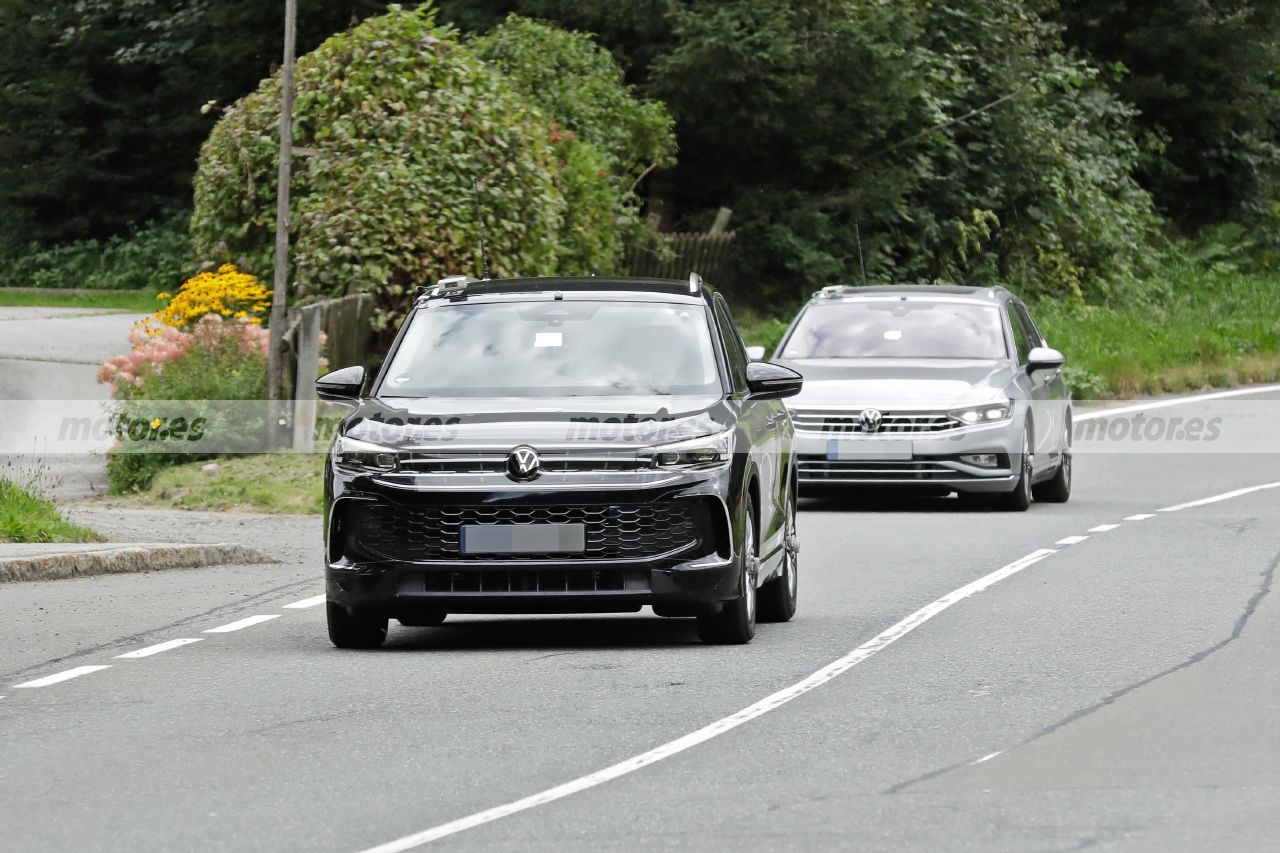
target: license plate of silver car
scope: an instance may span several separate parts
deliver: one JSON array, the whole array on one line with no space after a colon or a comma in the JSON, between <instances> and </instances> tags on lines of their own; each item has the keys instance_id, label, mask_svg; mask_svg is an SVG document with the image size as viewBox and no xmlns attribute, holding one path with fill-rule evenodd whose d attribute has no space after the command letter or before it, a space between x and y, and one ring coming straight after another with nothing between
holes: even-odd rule
<instances>
[{"instance_id":1,"label":"license plate of silver car","mask_svg":"<svg viewBox=\"0 0 1280 853\"><path fill-rule=\"evenodd\" d=\"M827 446L827 461L910 461L913 457L913 444L911 440L891 439L871 439L851 440L830 439Z\"/></svg>"},{"instance_id":2,"label":"license plate of silver car","mask_svg":"<svg viewBox=\"0 0 1280 853\"><path fill-rule=\"evenodd\" d=\"M463 554L581 554L585 552L585 526L581 524L524 524L520 525L464 525L461 529L460 547Z\"/></svg>"}]
</instances>

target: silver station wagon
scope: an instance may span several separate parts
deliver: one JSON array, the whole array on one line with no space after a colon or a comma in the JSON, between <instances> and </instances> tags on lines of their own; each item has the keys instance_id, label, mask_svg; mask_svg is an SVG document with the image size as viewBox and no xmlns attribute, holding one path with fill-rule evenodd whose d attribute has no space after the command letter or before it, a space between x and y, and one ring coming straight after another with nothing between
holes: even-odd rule
<instances>
[{"instance_id":1,"label":"silver station wagon","mask_svg":"<svg viewBox=\"0 0 1280 853\"><path fill-rule=\"evenodd\" d=\"M1062 371L1064 355L1049 347L1024 304L1008 289L919 285L824 288L801 310L775 351L773 360L799 371L806 377L802 393L788 402L797 432L798 472L802 487L827 486L916 489L945 493L1023 511L1034 501L1066 502L1071 492L1071 399Z\"/></svg>"}]
</instances>

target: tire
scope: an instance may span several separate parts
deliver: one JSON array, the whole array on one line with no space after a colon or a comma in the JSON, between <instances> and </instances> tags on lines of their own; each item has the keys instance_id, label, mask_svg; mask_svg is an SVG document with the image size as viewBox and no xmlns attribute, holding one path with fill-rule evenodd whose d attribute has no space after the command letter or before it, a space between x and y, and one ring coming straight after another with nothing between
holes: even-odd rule
<instances>
[{"instance_id":1,"label":"tire","mask_svg":"<svg viewBox=\"0 0 1280 853\"><path fill-rule=\"evenodd\" d=\"M441 608L431 608L418 611L397 620L402 626L416 628L435 627L443 624L449 614Z\"/></svg>"},{"instance_id":2,"label":"tire","mask_svg":"<svg viewBox=\"0 0 1280 853\"><path fill-rule=\"evenodd\" d=\"M1030 506L1033 500L1032 481L1032 457L1031 453L1032 439L1031 428L1029 424L1024 434L1023 450L1016 459L1021 473L1013 491L1000 497L1000 507L1008 511L1021 512L1026 511Z\"/></svg>"},{"instance_id":3,"label":"tire","mask_svg":"<svg viewBox=\"0 0 1280 853\"><path fill-rule=\"evenodd\" d=\"M1066 503L1070 499L1072 484L1072 455L1070 445L1070 425L1068 424L1064 435L1061 461L1053 477L1049 480L1033 487L1033 493L1035 500L1049 503Z\"/></svg>"},{"instance_id":4,"label":"tire","mask_svg":"<svg viewBox=\"0 0 1280 853\"><path fill-rule=\"evenodd\" d=\"M798 540L796 526L796 508L794 488L788 494L785 511L783 568L780 575L760 588L757 618L759 622L772 623L788 622L796 613L798 594Z\"/></svg>"},{"instance_id":5,"label":"tire","mask_svg":"<svg viewBox=\"0 0 1280 853\"><path fill-rule=\"evenodd\" d=\"M758 562L755 518L752 499L747 497L744 508L744 533L742 547L739 551L738 565L740 576L741 594L735 599L725 602L718 613L698 616L697 625L700 639L707 644L748 644L755 635L758 592L755 585Z\"/></svg>"},{"instance_id":6,"label":"tire","mask_svg":"<svg viewBox=\"0 0 1280 853\"><path fill-rule=\"evenodd\" d=\"M380 647L386 639L388 621L386 617L355 617L348 613L346 609L332 602L327 602L327 623L330 640L336 647L346 649L371 649Z\"/></svg>"}]
</instances>

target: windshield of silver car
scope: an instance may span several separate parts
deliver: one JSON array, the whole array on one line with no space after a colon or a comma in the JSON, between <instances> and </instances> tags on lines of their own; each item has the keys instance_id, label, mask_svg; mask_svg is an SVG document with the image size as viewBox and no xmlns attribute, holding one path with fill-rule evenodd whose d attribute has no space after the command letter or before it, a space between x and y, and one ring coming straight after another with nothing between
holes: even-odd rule
<instances>
[{"instance_id":1,"label":"windshield of silver car","mask_svg":"<svg viewBox=\"0 0 1280 853\"><path fill-rule=\"evenodd\" d=\"M382 397L531 397L720 394L721 384L705 309L698 305L631 302L559 301L435 305L418 311L393 357L380 390Z\"/></svg>"},{"instance_id":2,"label":"windshield of silver car","mask_svg":"<svg viewBox=\"0 0 1280 853\"><path fill-rule=\"evenodd\" d=\"M957 301L887 298L814 305L805 312L783 348L782 357L788 359L837 358L978 359L998 359L1007 357L1007 348L997 306Z\"/></svg>"}]
</instances>

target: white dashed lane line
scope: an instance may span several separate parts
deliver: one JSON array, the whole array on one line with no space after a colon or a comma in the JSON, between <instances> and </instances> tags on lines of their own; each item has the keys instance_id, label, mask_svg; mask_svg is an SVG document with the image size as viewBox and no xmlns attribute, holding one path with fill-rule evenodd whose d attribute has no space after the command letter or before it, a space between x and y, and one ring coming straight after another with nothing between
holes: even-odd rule
<instances>
[{"instance_id":1,"label":"white dashed lane line","mask_svg":"<svg viewBox=\"0 0 1280 853\"><path fill-rule=\"evenodd\" d=\"M15 685L14 689L36 688L43 687L62 682L105 669L111 668L111 665L92 665L79 667L30 681Z\"/></svg>"},{"instance_id":2,"label":"white dashed lane line","mask_svg":"<svg viewBox=\"0 0 1280 853\"><path fill-rule=\"evenodd\" d=\"M137 659L147 657L201 641L201 638L182 638L161 643L116 656L116 659Z\"/></svg>"},{"instance_id":3,"label":"white dashed lane line","mask_svg":"<svg viewBox=\"0 0 1280 853\"><path fill-rule=\"evenodd\" d=\"M1140 521L1156 517L1156 514L1144 513L1140 513L1125 518L1124 521Z\"/></svg>"},{"instance_id":4,"label":"white dashed lane line","mask_svg":"<svg viewBox=\"0 0 1280 853\"><path fill-rule=\"evenodd\" d=\"M1078 544L1088 539L1088 536L1080 535L1069 536L1059 540L1054 544L1062 546L1068 546Z\"/></svg>"},{"instance_id":5,"label":"white dashed lane line","mask_svg":"<svg viewBox=\"0 0 1280 853\"><path fill-rule=\"evenodd\" d=\"M1087 531L1090 533L1104 533L1119 528L1121 524L1103 524L1091 528Z\"/></svg>"},{"instance_id":6,"label":"white dashed lane line","mask_svg":"<svg viewBox=\"0 0 1280 853\"><path fill-rule=\"evenodd\" d=\"M257 615L238 620L229 624L206 630L202 633L211 634L228 633L241 630L264 622L279 618L279 614L272 614L268 615Z\"/></svg>"},{"instance_id":7,"label":"white dashed lane line","mask_svg":"<svg viewBox=\"0 0 1280 853\"><path fill-rule=\"evenodd\" d=\"M326 599L326 595L322 594L283 606L288 609L305 609L325 603Z\"/></svg>"}]
</instances>

